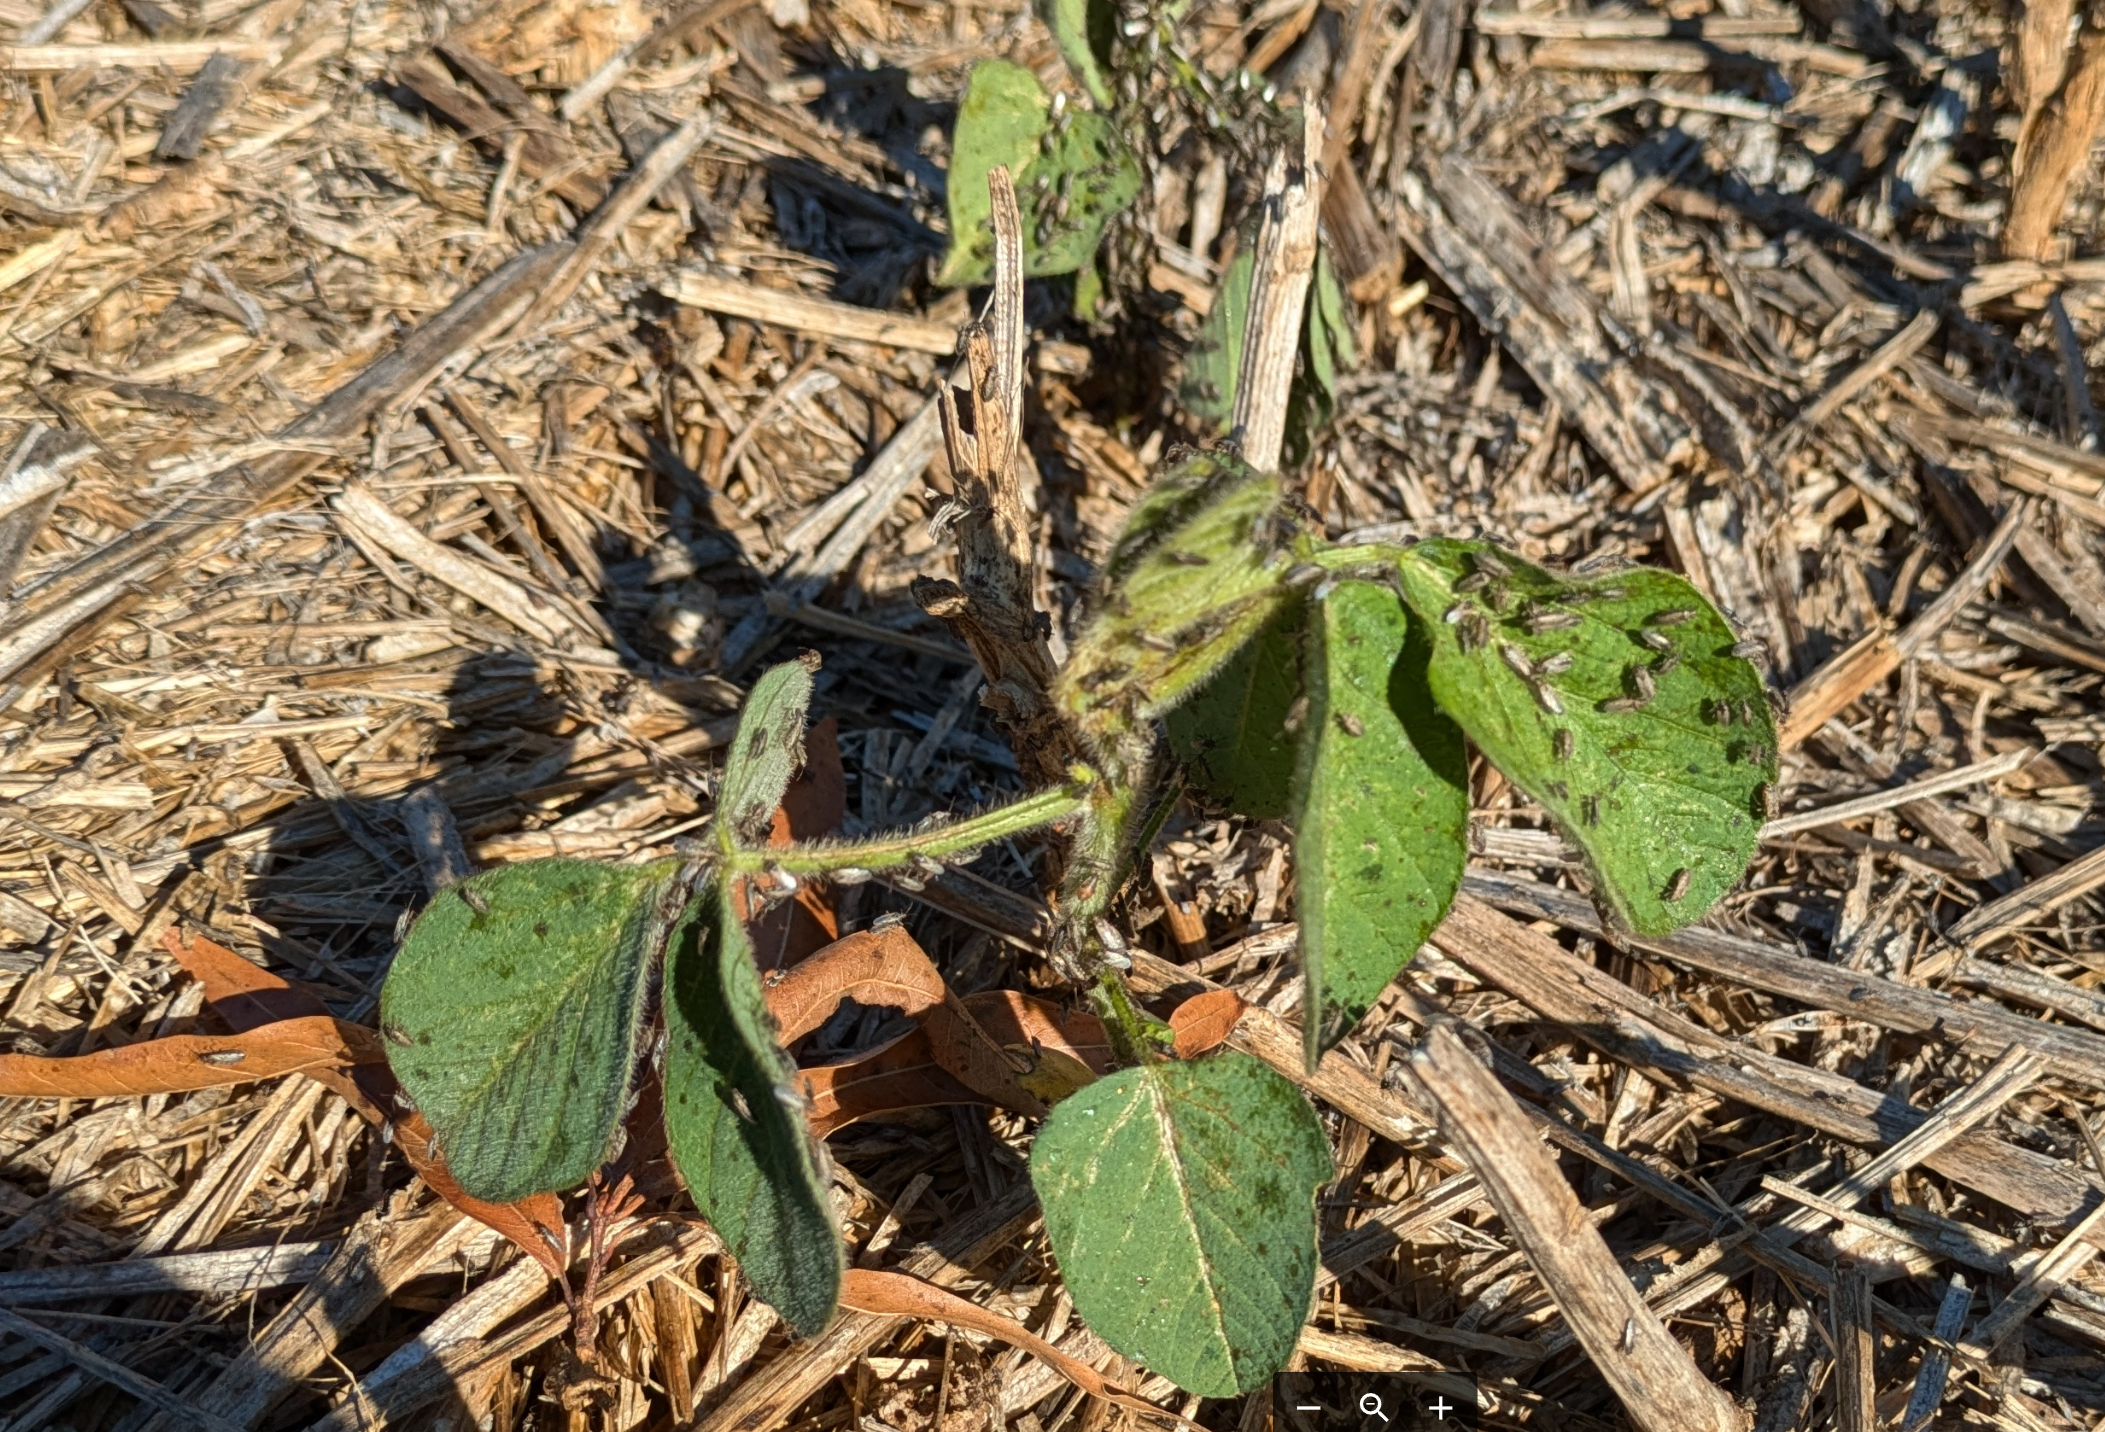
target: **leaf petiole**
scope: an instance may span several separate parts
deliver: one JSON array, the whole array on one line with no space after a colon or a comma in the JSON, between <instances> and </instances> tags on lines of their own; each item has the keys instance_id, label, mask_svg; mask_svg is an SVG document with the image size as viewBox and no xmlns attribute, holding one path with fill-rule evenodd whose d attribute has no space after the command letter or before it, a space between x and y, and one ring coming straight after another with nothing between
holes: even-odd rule
<instances>
[{"instance_id":1,"label":"leaf petiole","mask_svg":"<svg viewBox=\"0 0 2105 1432\"><path fill-rule=\"evenodd\" d=\"M875 872L904 865L916 859L942 859L1067 818L1086 807L1088 786L1079 783L1040 791L1015 802L935 829L908 832L868 841L806 844L775 848L741 848L728 854L723 868L740 874L776 869L797 876L820 876L851 869Z\"/></svg>"}]
</instances>

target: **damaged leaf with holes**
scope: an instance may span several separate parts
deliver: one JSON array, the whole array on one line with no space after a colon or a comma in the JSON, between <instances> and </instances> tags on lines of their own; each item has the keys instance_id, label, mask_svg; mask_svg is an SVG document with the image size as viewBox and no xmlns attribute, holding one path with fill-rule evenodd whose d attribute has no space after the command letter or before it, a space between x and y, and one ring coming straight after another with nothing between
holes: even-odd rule
<instances>
[{"instance_id":1,"label":"damaged leaf with holes","mask_svg":"<svg viewBox=\"0 0 2105 1432\"><path fill-rule=\"evenodd\" d=\"M1738 881L1755 851L1777 765L1777 735L1761 674L1734 650L1738 639L1714 607L1680 576L1648 567L1583 578L1553 573L1485 543L1438 540L1409 549L1398 566L1405 596L1433 639L1428 674L1433 696L1502 772L1549 811L1588 859L1598 901L1616 924L1642 935L1662 934L1698 919Z\"/></svg>"}]
</instances>

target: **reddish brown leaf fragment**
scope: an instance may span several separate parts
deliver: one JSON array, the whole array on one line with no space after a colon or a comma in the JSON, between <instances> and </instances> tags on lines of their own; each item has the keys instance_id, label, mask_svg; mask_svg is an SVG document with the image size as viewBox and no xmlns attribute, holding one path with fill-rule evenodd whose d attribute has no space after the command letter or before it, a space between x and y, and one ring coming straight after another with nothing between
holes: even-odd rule
<instances>
[{"instance_id":1,"label":"reddish brown leaf fragment","mask_svg":"<svg viewBox=\"0 0 2105 1432\"><path fill-rule=\"evenodd\" d=\"M856 1121L879 1114L933 1106L992 1102L944 1071L931 1054L928 1032L918 1027L893 1040L847 1060L801 1070L810 1104L809 1117L814 1134L821 1138Z\"/></svg>"},{"instance_id":2,"label":"reddish brown leaf fragment","mask_svg":"<svg viewBox=\"0 0 2105 1432\"><path fill-rule=\"evenodd\" d=\"M872 1269L849 1268L840 1295L841 1306L860 1312L938 1321L986 1334L1027 1350L1088 1394L1152 1418L1175 1417L1171 1413L1112 1383L1093 1367L1065 1353L1012 1318L992 1312L946 1290L903 1273Z\"/></svg>"},{"instance_id":3,"label":"reddish brown leaf fragment","mask_svg":"<svg viewBox=\"0 0 2105 1432\"><path fill-rule=\"evenodd\" d=\"M374 1032L325 1015L282 1021L245 1033L227 1036L189 1035L175 1036L69 1058L0 1054L0 1097L98 1098L174 1093L255 1081L291 1073L337 1072L355 1064L378 1062L384 1058Z\"/></svg>"},{"instance_id":4,"label":"reddish brown leaf fragment","mask_svg":"<svg viewBox=\"0 0 2105 1432\"><path fill-rule=\"evenodd\" d=\"M1225 1043L1247 1006L1241 996L1231 990L1217 990L1196 995L1180 1004L1169 1016L1169 1024L1175 1036L1173 1051L1178 1059L1191 1059L1210 1051Z\"/></svg>"},{"instance_id":5,"label":"reddish brown leaf fragment","mask_svg":"<svg viewBox=\"0 0 2105 1432\"><path fill-rule=\"evenodd\" d=\"M350 1068L321 1067L299 1070L337 1092L363 1117L375 1125L392 1124L395 1144L425 1183L459 1210L510 1239L558 1279L567 1265L567 1228L558 1196L546 1192L510 1205L492 1204L466 1194L431 1145L431 1130L419 1114L396 1118L398 1086L384 1060L384 1042L373 1060ZM169 930L163 942L186 971L198 980L214 1013L239 1034L300 1017L327 1017L326 1006L315 996L202 936L185 943L175 930Z\"/></svg>"},{"instance_id":6,"label":"reddish brown leaf fragment","mask_svg":"<svg viewBox=\"0 0 2105 1432\"><path fill-rule=\"evenodd\" d=\"M901 926L860 932L839 939L792 968L770 978L766 998L784 1044L789 1044L819 1028L844 999L852 998L865 1005L895 1007L914 1019L943 1002L947 991L939 972L914 940Z\"/></svg>"}]
</instances>

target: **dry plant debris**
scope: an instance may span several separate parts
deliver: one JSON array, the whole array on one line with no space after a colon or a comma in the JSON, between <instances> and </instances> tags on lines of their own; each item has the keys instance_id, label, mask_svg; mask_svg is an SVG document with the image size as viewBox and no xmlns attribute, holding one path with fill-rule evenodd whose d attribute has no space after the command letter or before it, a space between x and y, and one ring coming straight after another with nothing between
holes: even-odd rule
<instances>
[{"instance_id":1,"label":"dry plant debris","mask_svg":"<svg viewBox=\"0 0 2105 1432\"><path fill-rule=\"evenodd\" d=\"M792 1342L642 1148L635 1189L465 1215L438 1157L357 1073L401 919L472 870L546 855L657 859L710 819L720 744L761 662L815 646L836 784L786 802L780 827L855 833L985 804L1045 761L973 662L995 643L943 602L995 577L1032 627L995 633L1018 671L1058 660L1108 541L1168 444L1210 436L1175 401L1179 366L1251 245L1277 130L1168 106L1136 133L1149 181L1105 244L1110 307L1084 324L1061 278L1032 287L1019 460L953 473L935 394L971 296L937 288L953 110L977 61L1012 60L1072 107L1095 104L1029 6L888 0L326 5L293 0L0 0L0 1067L86 1058L106 1081L0 1098L0 1414L11 1431L218 1427L1066 1429L1263 1426L1268 1399L1200 1403L1127 1365L1079 1322L1055 1275L1019 1155L1038 1089L992 1099L881 1002L832 1008L805 1037L850 1247L850 1305L820 1337ZM1180 804L1123 900L1136 978L1197 1048L1224 1041L1294 1076L1324 1109L1337 1159L1305 1356L1481 1400L1488 1426L1658 1426L1610 1364L1634 1351L1695 1372L1682 1404L1725 1427L2095 1429L2105 1417L2105 438L2088 369L2105 343L2105 188L2092 154L2105 108L2105 27L2072 4L1465 6L1449 0L1218 0L1179 13L1176 44L1220 96L1316 102L1323 239L1356 358L1293 461L1328 530L1383 542L1486 533L1543 562L1672 565L1733 614L1789 700L1773 820L1753 874L1703 926L1643 941L1604 928L1546 814L1479 767L1465 900L1355 1033L1302 1074L1286 832ZM768 964L897 926L976 1016L1088 1073L1104 1052L1044 991L1050 850L1018 840L916 890L878 881L780 907L756 937ZM1579 1282L1541 1233L1572 1201L1590 1229ZM1539 1139L1496 1189L1466 1171L1489 1139ZM126 1094L171 1048L192 1054L188 1086ZM956 540L996 489L1000 540ZM596 1282L578 1317L550 1273Z\"/></svg>"}]
</instances>

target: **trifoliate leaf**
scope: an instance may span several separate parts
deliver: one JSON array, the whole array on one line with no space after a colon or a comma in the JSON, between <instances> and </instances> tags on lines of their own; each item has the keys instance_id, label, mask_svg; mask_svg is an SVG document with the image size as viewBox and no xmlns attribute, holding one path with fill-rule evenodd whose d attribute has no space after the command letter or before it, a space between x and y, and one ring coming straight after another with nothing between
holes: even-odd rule
<instances>
[{"instance_id":1,"label":"trifoliate leaf","mask_svg":"<svg viewBox=\"0 0 2105 1432\"><path fill-rule=\"evenodd\" d=\"M1256 820L1285 817L1291 802L1296 745L1286 723L1301 689L1302 604L1288 606L1202 686L1188 702L1167 714L1166 727L1172 749L1184 761L1189 782L1200 791L1239 814Z\"/></svg>"},{"instance_id":2,"label":"trifoliate leaf","mask_svg":"<svg viewBox=\"0 0 2105 1432\"><path fill-rule=\"evenodd\" d=\"M441 892L418 919L390 968L382 993L381 1018L392 1070L435 1132L445 1160L462 1187L477 1198L500 1203L579 1185L604 1161L629 1095L648 972L659 957L683 893L674 860L626 868L575 859L549 859L500 867Z\"/></svg>"},{"instance_id":3,"label":"trifoliate leaf","mask_svg":"<svg viewBox=\"0 0 2105 1432\"><path fill-rule=\"evenodd\" d=\"M1332 1177L1332 1159L1315 1112L1292 1084L1248 1055L1223 1050L1198 1060L1131 1067L1088 1084L1057 1105L1038 1135L1029 1160L1050 1243L1078 1312L1106 1343L1191 1392L1225 1398L1261 1384L1291 1356L1312 1300L1316 1257L1315 1190Z\"/></svg>"},{"instance_id":4,"label":"trifoliate leaf","mask_svg":"<svg viewBox=\"0 0 2105 1432\"><path fill-rule=\"evenodd\" d=\"M1312 606L1306 681L1308 701L1299 731L1294 853L1305 992L1303 1003L1308 1066L1352 1028L1446 914L1462 877L1467 847L1469 803L1464 745L1461 730L1433 704L1425 681L1429 642L1393 590L1370 582L1343 581Z\"/></svg>"},{"instance_id":5,"label":"trifoliate leaf","mask_svg":"<svg viewBox=\"0 0 2105 1432\"><path fill-rule=\"evenodd\" d=\"M695 905L671 945L665 979L668 1040L663 1073L665 1120L672 1161L705 1218L730 1249L758 1295L801 1334L817 1334L832 1318L845 1265L843 1246L827 1194L825 1156L808 1129L798 1071L777 1042L749 942L721 883Z\"/></svg>"},{"instance_id":6,"label":"trifoliate leaf","mask_svg":"<svg viewBox=\"0 0 2105 1432\"><path fill-rule=\"evenodd\" d=\"M715 824L719 846L726 853L763 841L786 788L804 762L803 741L806 716L812 692L815 657L809 667L802 661L782 663L763 673L749 692L727 758L717 800Z\"/></svg>"},{"instance_id":7,"label":"trifoliate leaf","mask_svg":"<svg viewBox=\"0 0 2105 1432\"><path fill-rule=\"evenodd\" d=\"M1171 710L1193 693L1285 606L1290 593L1281 580L1289 544L1297 530L1273 475L1258 474L1224 453L1194 453L1168 470L1139 504L1107 561L1100 604L1060 674L1056 698L1094 742L1112 741Z\"/></svg>"},{"instance_id":8,"label":"trifoliate leaf","mask_svg":"<svg viewBox=\"0 0 2105 1432\"><path fill-rule=\"evenodd\" d=\"M1435 698L1502 772L1548 810L1590 861L1599 902L1636 934L1659 935L1697 919L1738 881L1755 850L1776 765L1777 738L1759 672L1734 652L1735 635L1714 608L1682 578L1644 567L1583 579L1552 573L1484 544L1440 540L1412 547L1399 565L1407 599L1434 639L1429 678Z\"/></svg>"}]
</instances>

